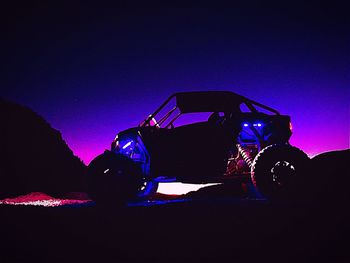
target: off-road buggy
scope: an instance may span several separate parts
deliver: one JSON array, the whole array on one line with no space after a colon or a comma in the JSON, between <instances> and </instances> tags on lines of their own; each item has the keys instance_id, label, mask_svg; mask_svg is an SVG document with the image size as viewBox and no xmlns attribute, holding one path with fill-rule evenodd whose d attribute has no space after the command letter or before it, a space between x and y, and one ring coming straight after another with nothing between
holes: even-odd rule
<instances>
[{"instance_id":1,"label":"off-road buggy","mask_svg":"<svg viewBox=\"0 0 350 263\"><path fill-rule=\"evenodd\" d=\"M108 201L123 200L135 197L148 197L157 192L158 182L211 183L228 183L234 180L251 181L262 195L272 198L277 196L288 195L295 190L297 179L302 169L308 161L308 157L305 153L288 143L292 133L292 127L289 116L282 115L276 110L232 92L224 91L210 91L208 92L183 92L173 94L153 113L137 126L118 133L112 143L111 150L105 152L93 160L89 166L89 193L95 201Z\"/></svg>"}]
</instances>

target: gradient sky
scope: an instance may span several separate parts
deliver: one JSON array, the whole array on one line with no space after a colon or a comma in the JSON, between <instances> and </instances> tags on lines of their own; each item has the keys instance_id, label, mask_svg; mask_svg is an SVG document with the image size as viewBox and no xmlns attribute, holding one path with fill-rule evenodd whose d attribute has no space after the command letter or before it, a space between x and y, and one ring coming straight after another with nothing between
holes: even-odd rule
<instances>
[{"instance_id":1,"label":"gradient sky","mask_svg":"<svg viewBox=\"0 0 350 263\"><path fill-rule=\"evenodd\" d=\"M59 130L73 151L87 164L97 155L109 147L112 140L117 132L137 124L160 104L172 93L180 91L209 90L230 90L275 108L291 116L294 130L291 142L311 155L326 151L349 148L349 79L349 29L346 19L346 9L333 2L323 5L319 3L299 4L293 1L267 5L266 1L242 1L246 4L188 4L179 5L163 3L140 5L132 1L120 1L111 6L106 5L66 3L59 1L54 5L29 3L1 9L1 23L2 34L1 49L1 96L5 98L28 106L40 114L55 128Z\"/></svg>"}]
</instances>

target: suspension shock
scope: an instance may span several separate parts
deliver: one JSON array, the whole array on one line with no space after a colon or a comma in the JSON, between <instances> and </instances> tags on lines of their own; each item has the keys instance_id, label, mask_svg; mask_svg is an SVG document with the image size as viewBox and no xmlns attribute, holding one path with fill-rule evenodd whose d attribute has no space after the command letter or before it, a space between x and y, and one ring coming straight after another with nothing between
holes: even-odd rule
<instances>
[{"instance_id":1,"label":"suspension shock","mask_svg":"<svg viewBox=\"0 0 350 263\"><path fill-rule=\"evenodd\" d=\"M251 169L252 165L252 161L253 162L251 157L250 157L249 153L248 153L242 148L240 144L236 144L236 146L243 159L248 165Z\"/></svg>"}]
</instances>

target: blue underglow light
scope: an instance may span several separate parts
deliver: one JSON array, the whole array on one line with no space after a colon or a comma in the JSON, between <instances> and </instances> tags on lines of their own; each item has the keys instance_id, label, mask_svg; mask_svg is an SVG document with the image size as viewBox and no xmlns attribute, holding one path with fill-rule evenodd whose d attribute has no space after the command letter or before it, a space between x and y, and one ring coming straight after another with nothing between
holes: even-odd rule
<instances>
[{"instance_id":1,"label":"blue underglow light","mask_svg":"<svg viewBox=\"0 0 350 263\"><path fill-rule=\"evenodd\" d=\"M243 125L244 127L248 127L250 125L248 123L244 123Z\"/></svg>"},{"instance_id":2,"label":"blue underglow light","mask_svg":"<svg viewBox=\"0 0 350 263\"><path fill-rule=\"evenodd\" d=\"M260 123L254 123L253 126L255 127L258 126L256 127L261 127L263 125Z\"/></svg>"}]
</instances>

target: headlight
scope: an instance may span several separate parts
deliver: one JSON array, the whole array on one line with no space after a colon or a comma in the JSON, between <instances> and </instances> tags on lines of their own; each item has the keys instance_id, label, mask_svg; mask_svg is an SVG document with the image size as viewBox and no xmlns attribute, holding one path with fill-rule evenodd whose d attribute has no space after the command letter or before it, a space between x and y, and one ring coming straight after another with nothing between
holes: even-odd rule
<instances>
[{"instance_id":1,"label":"headlight","mask_svg":"<svg viewBox=\"0 0 350 263\"><path fill-rule=\"evenodd\" d=\"M112 145L112 150L116 153L118 153L126 156L137 162L146 162L146 158L147 158L145 150L143 150L142 143L137 140L128 138L116 138L114 142L114 148Z\"/></svg>"},{"instance_id":2,"label":"headlight","mask_svg":"<svg viewBox=\"0 0 350 263\"><path fill-rule=\"evenodd\" d=\"M135 146L135 141L133 140L120 140L122 141L117 140L116 143L116 151L121 154L128 156L128 157L132 158L131 154L132 155L133 154Z\"/></svg>"}]
</instances>

